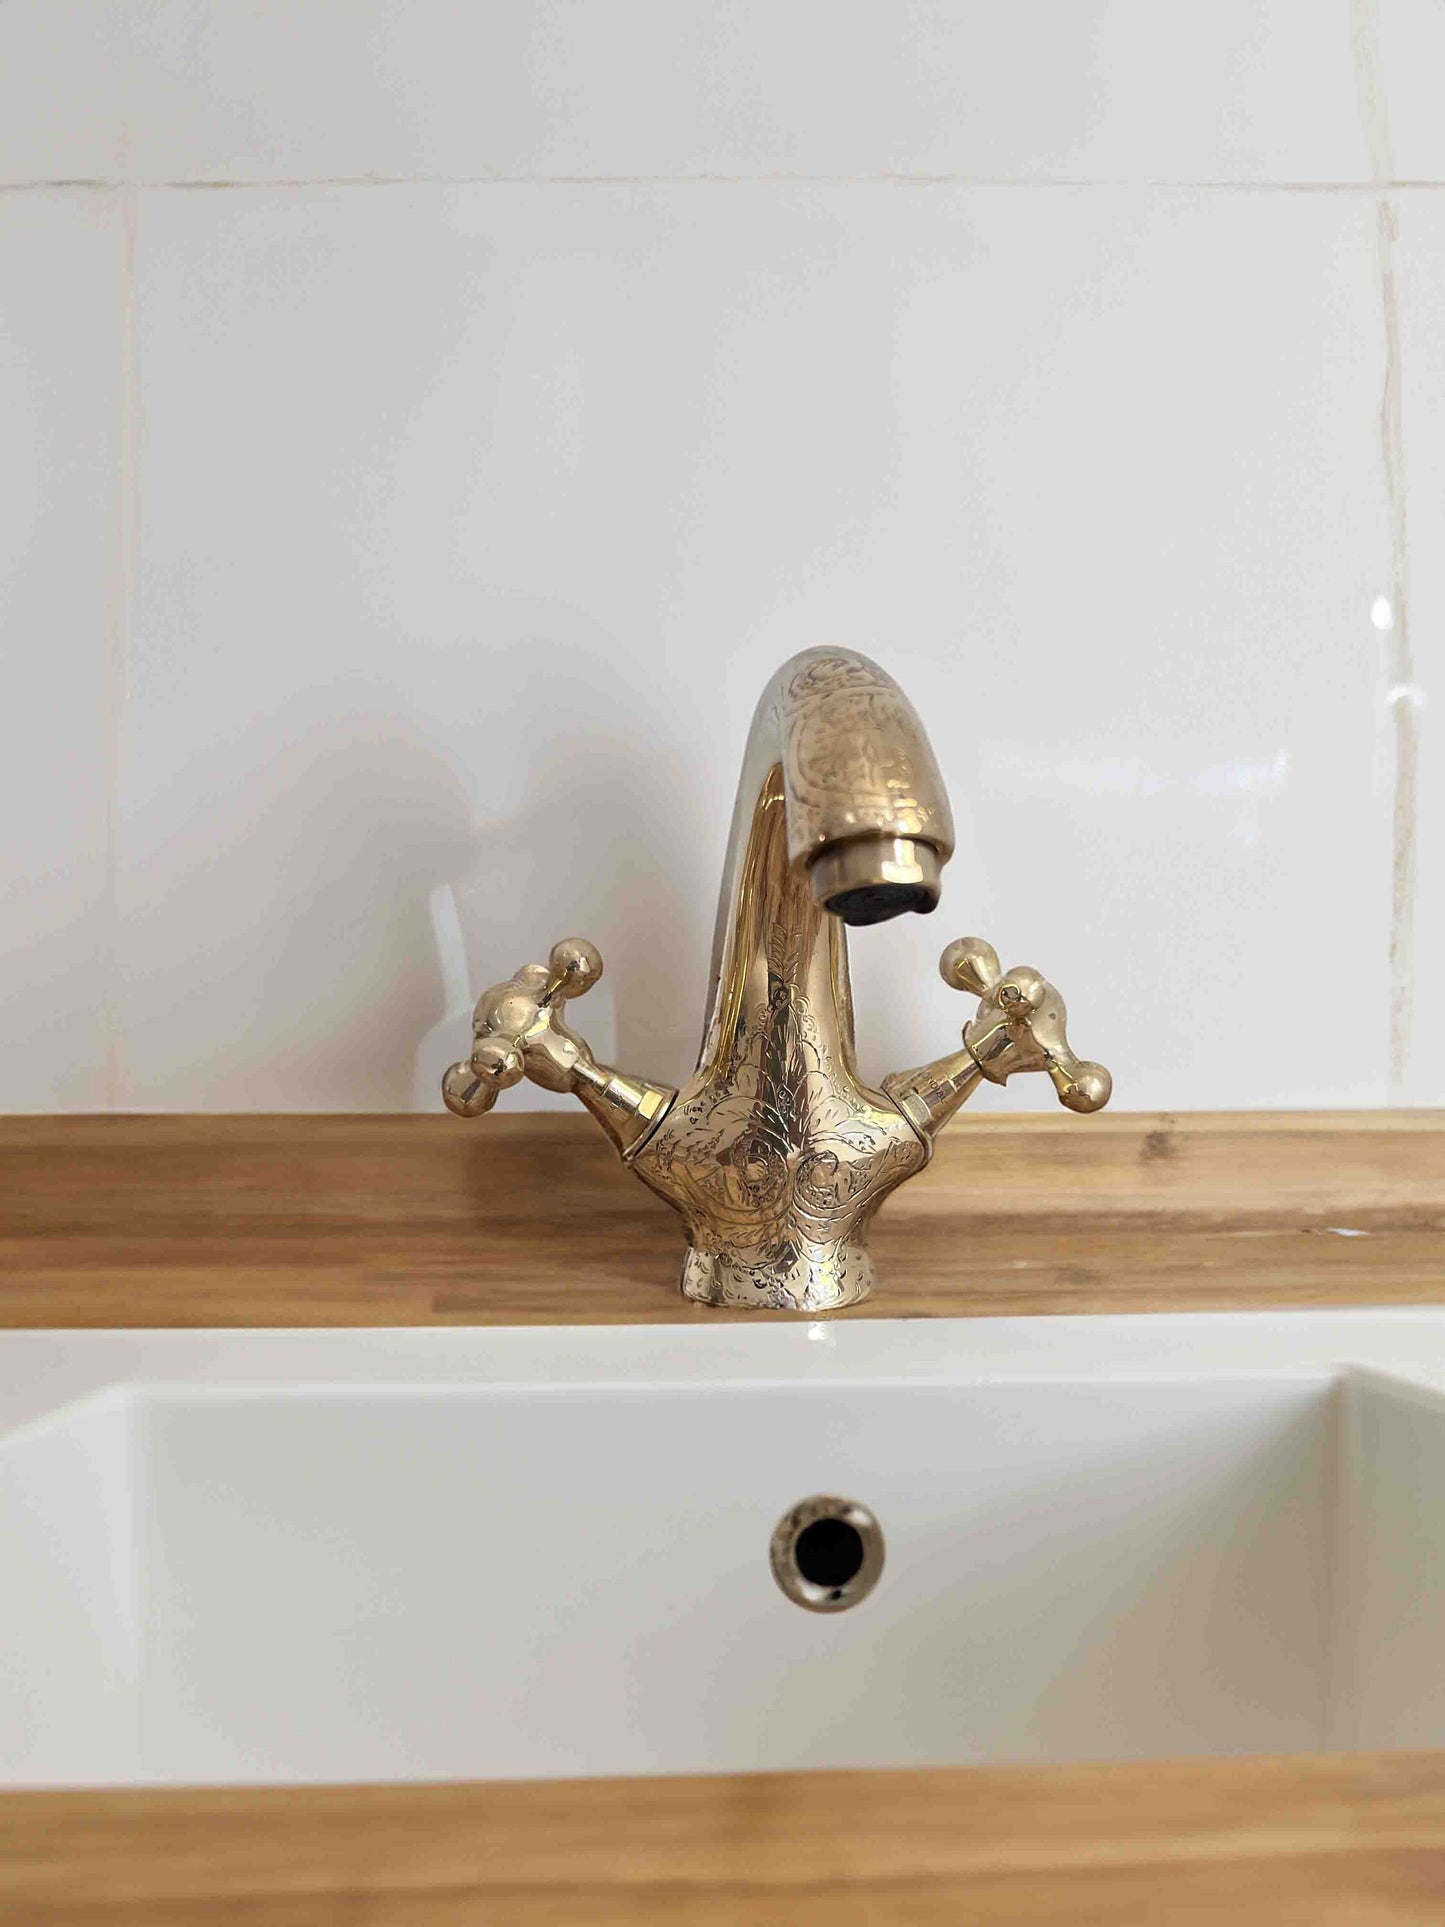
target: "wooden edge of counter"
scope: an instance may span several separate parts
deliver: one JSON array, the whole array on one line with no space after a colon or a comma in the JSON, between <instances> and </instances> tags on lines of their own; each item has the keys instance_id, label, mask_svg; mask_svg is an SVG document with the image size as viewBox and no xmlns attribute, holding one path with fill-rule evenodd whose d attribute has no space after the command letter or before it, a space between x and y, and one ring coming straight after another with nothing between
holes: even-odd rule
<instances>
[{"instance_id":1,"label":"wooden edge of counter","mask_svg":"<svg viewBox=\"0 0 1445 1927\"><path fill-rule=\"evenodd\" d=\"M726 1316L684 1303L676 1287L682 1246L677 1218L629 1174L585 1115L514 1113L469 1126L444 1115L65 1116L0 1118L0 1326L283 1326L657 1322ZM1445 1113L1344 1112L1301 1114L982 1114L960 1119L941 1139L932 1166L886 1202L872 1239L882 1285L856 1316L984 1315L1432 1302L1445 1298Z\"/></svg>"},{"instance_id":2,"label":"wooden edge of counter","mask_svg":"<svg viewBox=\"0 0 1445 1927\"><path fill-rule=\"evenodd\" d=\"M260 1922L410 1927L455 1922L792 1921L1205 1921L1227 1905L1239 1920L1333 1924L1426 1920L1445 1907L1445 1755L1425 1754L1246 1758L1098 1765L483 1784L18 1794L0 1800L0 1902L6 1918L49 1927L82 1923Z\"/></svg>"}]
</instances>

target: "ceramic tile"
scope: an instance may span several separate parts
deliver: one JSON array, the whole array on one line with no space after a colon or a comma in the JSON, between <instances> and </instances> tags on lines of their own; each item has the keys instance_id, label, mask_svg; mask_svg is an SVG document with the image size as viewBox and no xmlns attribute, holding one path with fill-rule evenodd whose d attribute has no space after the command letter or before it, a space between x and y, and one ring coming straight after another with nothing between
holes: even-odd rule
<instances>
[{"instance_id":1,"label":"ceramic tile","mask_svg":"<svg viewBox=\"0 0 1445 1927\"><path fill-rule=\"evenodd\" d=\"M1432 992L1445 973L1445 754L1442 750L1445 692L1445 344L1441 341L1440 316L1445 310L1445 196L1404 196L1400 202L1399 261L1404 470L1406 481L1407 542L1408 678L1415 696L1403 691L1397 699L1412 705L1417 761L1412 1034L1404 1093L1407 1103L1445 1105L1445 1038L1436 1024Z\"/></svg>"},{"instance_id":2,"label":"ceramic tile","mask_svg":"<svg viewBox=\"0 0 1445 1927\"><path fill-rule=\"evenodd\" d=\"M1028 180L1231 181L1357 179L1367 163L1356 107L1348 0L1221 0L1210 8L1161 7L1147 0L1005 8L982 1L750 0L726 7L683 7L666 0L549 0L523 7L497 0L461 7L452 0L293 0L286 7L258 7L245 0L133 0L124 17L134 71L133 149L145 179L826 174L914 172Z\"/></svg>"},{"instance_id":3,"label":"ceramic tile","mask_svg":"<svg viewBox=\"0 0 1445 1927\"><path fill-rule=\"evenodd\" d=\"M143 13L143 6L117 7L108 0L6 0L0 7L0 183L112 180L123 170L131 32Z\"/></svg>"},{"instance_id":4,"label":"ceramic tile","mask_svg":"<svg viewBox=\"0 0 1445 1927\"><path fill-rule=\"evenodd\" d=\"M1405 181L1445 182L1445 117L1441 107L1442 76L1445 72L1445 10L1433 0L1372 0L1383 92L1386 128L1394 179Z\"/></svg>"},{"instance_id":5,"label":"ceramic tile","mask_svg":"<svg viewBox=\"0 0 1445 1927\"><path fill-rule=\"evenodd\" d=\"M601 942L609 975L577 1014L599 1050L651 1075L682 1076L696 1044L719 863L741 744L758 690L790 651L824 639L877 654L926 715L961 825L941 914L859 934L854 947L865 1068L876 1074L952 1046L966 1011L933 972L944 939L974 929L1055 975L1072 1002L1079 1049L1112 1063L1125 1107L1371 1104L1384 1096L1384 1016L1345 1055L1288 1043L1332 1033L1342 987L1317 959L1349 929L1351 1008L1385 1010L1389 851L1384 671L1369 611L1388 579L1376 426L1382 356L1372 208L1364 198L809 187L481 187L146 195L140 235L144 502L123 791L127 902L126 1035L134 1103L219 1108L431 1108L432 1078L466 1038L466 997L573 931ZM1292 965L1284 1016L1260 976Z\"/></svg>"},{"instance_id":6,"label":"ceramic tile","mask_svg":"<svg viewBox=\"0 0 1445 1927\"><path fill-rule=\"evenodd\" d=\"M113 961L107 802L112 740L109 633L119 458L121 251L117 211L109 193L44 192L0 194L0 638L5 695L0 712L0 1110L99 1109L113 1098L106 1013Z\"/></svg>"}]
</instances>

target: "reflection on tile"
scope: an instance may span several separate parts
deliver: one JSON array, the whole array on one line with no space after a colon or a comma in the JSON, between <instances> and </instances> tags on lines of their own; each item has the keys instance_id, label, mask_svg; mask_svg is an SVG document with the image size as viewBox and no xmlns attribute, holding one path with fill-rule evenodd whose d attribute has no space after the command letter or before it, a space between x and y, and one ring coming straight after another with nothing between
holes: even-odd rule
<instances>
[{"instance_id":1,"label":"reflection on tile","mask_svg":"<svg viewBox=\"0 0 1445 1927\"><path fill-rule=\"evenodd\" d=\"M1418 785L1416 817L1414 986L1412 1036L1404 1095L1406 1103L1445 1105L1445 1034L1438 1021L1434 991L1445 975L1445 777L1441 744L1442 706L1445 702L1445 348L1439 319L1445 311L1445 202L1440 197L1404 196L1400 205L1401 358L1409 570L1408 601L1413 698L1416 708Z\"/></svg>"},{"instance_id":2,"label":"reflection on tile","mask_svg":"<svg viewBox=\"0 0 1445 1927\"><path fill-rule=\"evenodd\" d=\"M678 1078L693 1056L722 845L746 722L765 678L792 649L826 639L879 655L925 714L961 824L941 915L859 934L854 949L865 1070L876 1073L949 1047L966 1012L933 971L944 939L974 929L1054 975L1070 999L1079 1050L1113 1064L1122 1106L1279 1106L1382 1101L1386 1024L1366 1025L1348 1052L1319 1051L1340 1010L1385 1011L1389 788L1376 601L1388 579L1376 428L1382 358L1372 209L1363 198L866 188L490 187L146 195L140 245L144 512L123 797L127 909L126 1034L135 1103L185 1107L402 1108L457 986L437 906L451 896L474 989L575 930L601 942L609 977L577 1014L628 1068ZM1350 931L1347 983L1319 964Z\"/></svg>"},{"instance_id":3,"label":"reflection on tile","mask_svg":"<svg viewBox=\"0 0 1445 1927\"><path fill-rule=\"evenodd\" d=\"M132 0L124 15L133 65L135 161L145 179L827 174L925 173L1022 180L1226 181L1359 179L1366 162L1355 102L1348 0L1219 0L1208 8L1162 7L1152 0L1011 7L970 0L853 0L747 0L725 7L678 6L674 0L543 0L521 7L508 0L350 0L289 0L285 7L259 7L246 0Z\"/></svg>"},{"instance_id":4,"label":"reflection on tile","mask_svg":"<svg viewBox=\"0 0 1445 1927\"><path fill-rule=\"evenodd\" d=\"M0 196L0 643L6 670L0 711L0 1110L99 1109L111 1102L106 1006L113 964L107 796L111 772L109 644L120 391L121 248L116 212L108 193L50 192Z\"/></svg>"}]
</instances>

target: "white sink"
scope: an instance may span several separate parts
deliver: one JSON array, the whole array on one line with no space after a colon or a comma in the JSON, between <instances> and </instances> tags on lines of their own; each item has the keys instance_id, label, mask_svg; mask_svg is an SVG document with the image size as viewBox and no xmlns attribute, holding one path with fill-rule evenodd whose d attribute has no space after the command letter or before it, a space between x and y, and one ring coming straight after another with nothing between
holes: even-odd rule
<instances>
[{"instance_id":1,"label":"white sink","mask_svg":"<svg viewBox=\"0 0 1445 1927\"><path fill-rule=\"evenodd\" d=\"M1067 1759L1445 1745L1445 1311L1323 1313L481 1331L13 1333L0 1340L0 1782L36 1785L503 1777ZM820 1492L862 1501L883 1527L887 1562L875 1590L852 1610L812 1614L782 1595L768 1566L772 1527L793 1503Z\"/></svg>"}]
</instances>

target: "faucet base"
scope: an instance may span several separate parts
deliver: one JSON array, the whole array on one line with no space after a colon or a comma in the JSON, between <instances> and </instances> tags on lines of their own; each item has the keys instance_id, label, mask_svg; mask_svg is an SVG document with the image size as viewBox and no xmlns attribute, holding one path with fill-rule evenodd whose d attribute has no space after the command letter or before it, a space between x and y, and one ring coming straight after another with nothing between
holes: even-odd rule
<instances>
[{"instance_id":1,"label":"faucet base","mask_svg":"<svg viewBox=\"0 0 1445 1927\"><path fill-rule=\"evenodd\" d=\"M685 1297L709 1306L814 1313L844 1309L868 1298L875 1280L872 1258L864 1246L850 1240L838 1244L808 1248L789 1244L773 1254L758 1254L749 1261L729 1252L689 1249L684 1260L681 1285Z\"/></svg>"}]
</instances>

